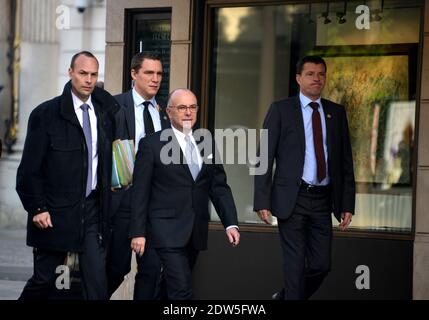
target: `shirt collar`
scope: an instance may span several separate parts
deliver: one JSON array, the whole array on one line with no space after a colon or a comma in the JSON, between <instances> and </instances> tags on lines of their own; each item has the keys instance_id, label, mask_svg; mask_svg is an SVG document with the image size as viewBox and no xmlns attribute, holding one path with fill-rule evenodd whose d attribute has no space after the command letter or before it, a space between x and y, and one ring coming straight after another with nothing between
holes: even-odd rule
<instances>
[{"instance_id":1,"label":"shirt collar","mask_svg":"<svg viewBox=\"0 0 429 320\"><path fill-rule=\"evenodd\" d=\"M319 108L321 105L322 107L321 98L320 96L317 100L314 100L314 101L307 97L301 92L299 94L299 98L301 103L301 107L304 109L308 106L310 102L316 102L319 104Z\"/></svg>"},{"instance_id":2,"label":"shirt collar","mask_svg":"<svg viewBox=\"0 0 429 320\"><path fill-rule=\"evenodd\" d=\"M133 100L135 104L135 108L136 107L140 106L143 102L148 101L150 101L153 107L156 107L157 104L156 103L155 97L150 98L152 99L146 100L133 88L132 91Z\"/></svg>"},{"instance_id":3,"label":"shirt collar","mask_svg":"<svg viewBox=\"0 0 429 320\"><path fill-rule=\"evenodd\" d=\"M74 94L72 90L71 91L72 98L73 102L73 105L75 110L81 110L81 108L80 108L83 104L87 104L89 107L89 109L94 109L91 98L91 94L89 97L87 101L85 102L84 102Z\"/></svg>"},{"instance_id":4,"label":"shirt collar","mask_svg":"<svg viewBox=\"0 0 429 320\"><path fill-rule=\"evenodd\" d=\"M183 140L185 140L186 134L185 134L181 131L177 129L172 125L171 127L176 136L177 137ZM188 135L192 138L192 129Z\"/></svg>"}]
</instances>

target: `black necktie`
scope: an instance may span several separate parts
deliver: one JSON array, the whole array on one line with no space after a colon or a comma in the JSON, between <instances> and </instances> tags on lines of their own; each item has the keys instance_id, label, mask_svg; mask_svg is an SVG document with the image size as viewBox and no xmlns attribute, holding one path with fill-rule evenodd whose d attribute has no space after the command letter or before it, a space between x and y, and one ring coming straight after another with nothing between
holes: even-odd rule
<instances>
[{"instance_id":1,"label":"black necktie","mask_svg":"<svg viewBox=\"0 0 429 320\"><path fill-rule=\"evenodd\" d=\"M320 183L326 176L326 167L324 151L323 144L323 139L321 119L320 114L318 110L319 104L316 102L312 102L308 105L313 109L312 118L313 139L317 164L317 178Z\"/></svg>"},{"instance_id":2,"label":"black necktie","mask_svg":"<svg viewBox=\"0 0 429 320\"><path fill-rule=\"evenodd\" d=\"M153 123L149 110L149 105L152 103L149 101L144 101L143 104L144 108L143 115L145 131L145 135L147 136L155 132Z\"/></svg>"}]
</instances>

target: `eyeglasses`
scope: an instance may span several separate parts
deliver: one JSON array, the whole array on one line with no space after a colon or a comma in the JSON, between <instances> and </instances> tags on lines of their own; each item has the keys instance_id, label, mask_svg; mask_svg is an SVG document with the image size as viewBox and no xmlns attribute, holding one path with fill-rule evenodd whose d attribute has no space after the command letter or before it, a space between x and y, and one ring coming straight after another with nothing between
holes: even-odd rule
<instances>
[{"instance_id":1,"label":"eyeglasses","mask_svg":"<svg viewBox=\"0 0 429 320\"><path fill-rule=\"evenodd\" d=\"M178 112L180 113L184 113L188 110L192 113L196 113L198 111L199 107L198 105L188 105L190 106L184 105L180 105L176 106L169 106L169 107L177 109Z\"/></svg>"}]
</instances>

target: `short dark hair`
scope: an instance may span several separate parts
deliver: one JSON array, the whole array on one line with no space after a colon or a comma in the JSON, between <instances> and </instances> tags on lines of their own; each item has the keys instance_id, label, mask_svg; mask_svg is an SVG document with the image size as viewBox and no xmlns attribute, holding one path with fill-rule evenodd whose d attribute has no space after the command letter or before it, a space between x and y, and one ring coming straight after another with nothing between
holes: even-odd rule
<instances>
[{"instance_id":1,"label":"short dark hair","mask_svg":"<svg viewBox=\"0 0 429 320\"><path fill-rule=\"evenodd\" d=\"M84 55L84 56L92 58L96 60L98 65L99 65L98 59L90 52L88 51L81 51L73 55L73 56L71 60L70 67L72 70L74 67L74 65L76 60L80 55Z\"/></svg>"},{"instance_id":2,"label":"short dark hair","mask_svg":"<svg viewBox=\"0 0 429 320\"><path fill-rule=\"evenodd\" d=\"M131 61L131 70L135 70L137 72L140 70L142 63L145 59L156 60L160 61L161 63L161 58L158 52L152 51L142 51L144 52L140 52L133 56L132 60Z\"/></svg>"},{"instance_id":3,"label":"short dark hair","mask_svg":"<svg viewBox=\"0 0 429 320\"><path fill-rule=\"evenodd\" d=\"M305 56L303 57L297 62L296 67L296 74L301 74L302 71L305 63L323 64L325 69L325 73L327 70L327 68L325 60L322 57L314 55L308 55L310 56Z\"/></svg>"}]
</instances>

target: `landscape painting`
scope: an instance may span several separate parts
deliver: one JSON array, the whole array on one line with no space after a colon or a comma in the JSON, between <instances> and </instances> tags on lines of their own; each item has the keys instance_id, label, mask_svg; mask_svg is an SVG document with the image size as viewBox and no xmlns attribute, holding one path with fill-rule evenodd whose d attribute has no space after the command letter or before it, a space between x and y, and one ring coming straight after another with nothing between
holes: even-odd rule
<instances>
[{"instance_id":1,"label":"landscape painting","mask_svg":"<svg viewBox=\"0 0 429 320\"><path fill-rule=\"evenodd\" d=\"M395 153L393 149L401 147L391 145L392 137L387 136L393 132L389 126L392 122L393 111L398 115L398 102L409 102L409 76L408 55L345 56L324 57L327 64L327 82L323 96L346 107L353 151L356 181L361 182L384 184L395 184L399 174L391 172L397 168L391 163L398 163L396 158L399 153ZM400 122L404 127L395 130L409 135L406 144L402 143L402 150L404 145L409 148L402 151L401 156L409 159L411 154L413 131L414 121L410 122ZM409 172L404 172L401 176L410 177ZM407 168L402 163L402 170L412 170ZM410 110L409 103L404 106Z\"/></svg>"}]
</instances>

